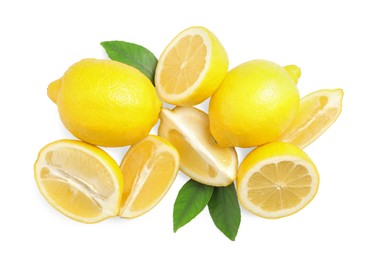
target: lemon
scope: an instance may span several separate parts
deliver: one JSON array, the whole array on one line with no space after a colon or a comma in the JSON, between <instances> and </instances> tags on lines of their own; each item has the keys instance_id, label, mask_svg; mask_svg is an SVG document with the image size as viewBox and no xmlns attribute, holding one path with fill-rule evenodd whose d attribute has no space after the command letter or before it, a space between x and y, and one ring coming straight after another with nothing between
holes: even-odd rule
<instances>
[{"instance_id":1,"label":"lemon","mask_svg":"<svg viewBox=\"0 0 379 260\"><path fill-rule=\"evenodd\" d=\"M279 141L292 143L302 148L306 147L324 133L338 118L342 110L342 100L344 93L342 89L333 89L335 90L322 89L311 93L301 99L300 103L300 107L295 118L290 126L277 140Z\"/></svg>"},{"instance_id":2,"label":"lemon","mask_svg":"<svg viewBox=\"0 0 379 260\"><path fill-rule=\"evenodd\" d=\"M294 118L299 107L299 93L294 80L284 68L272 62L264 60L253 60L240 65L231 70L227 75L219 88L211 98L209 108L210 128L211 132L217 143L223 146L230 146L245 147L258 146L272 141L279 137L289 126Z\"/></svg>"},{"instance_id":3,"label":"lemon","mask_svg":"<svg viewBox=\"0 0 379 260\"><path fill-rule=\"evenodd\" d=\"M183 106L189 106L198 104L210 97L219 86L227 73L228 67L228 56L223 46L213 33L203 27L195 26L187 29L178 34L165 49L158 61L155 77L155 82L158 93L162 100L171 104Z\"/></svg>"},{"instance_id":4,"label":"lemon","mask_svg":"<svg viewBox=\"0 0 379 260\"><path fill-rule=\"evenodd\" d=\"M295 213L302 209L313 199L317 192L319 183L319 177L317 169L311 159L299 148L289 143L274 142L259 147L250 152L240 165L237 178L237 191L240 202L247 210L259 216L266 218L281 218Z\"/></svg>"},{"instance_id":5,"label":"lemon","mask_svg":"<svg viewBox=\"0 0 379 260\"><path fill-rule=\"evenodd\" d=\"M125 146L135 143L147 136L151 129L157 121L160 109L162 105L152 84L146 76L136 69L120 62L108 60L84 59L71 66L62 77L49 85L48 92L49 97L57 104L61 120L66 127L73 135L82 140L97 145L110 147Z\"/></svg>"},{"instance_id":6,"label":"lemon","mask_svg":"<svg viewBox=\"0 0 379 260\"><path fill-rule=\"evenodd\" d=\"M212 137L209 128L209 119L206 113L193 107L177 107L172 110L163 108L160 115L161 123L158 130L158 134L166 139L176 147L180 155L180 169L191 178L201 183L213 186L226 186L235 181L238 164L238 160L236 152L234 148L226 147L222 147L217 144Z\"/></svg>"},{"instance_id":7,"label":"lemon","mask_svg":"<svg viewBox=\"0 0 379 260\"><path fill-rule=\"evenodd\" d=\"M124 188L119 216L126 218L133 218L146 213L159 203L171 186L179 170L179 155L177 151L169 142L158 136L149 135L148 137L130 147L130 148L124 157L120 166L124 177Z\"/></svg>"},{"instance_id":8,"label":"lemon","mask_svg":"<svg viewBox=\"0 0 379 260\"><path fill-rule=\"evenodd\" d=\"M36 182L40 191L45 198L52 206L65 215L77 221L88 223L93 223L101 221L112 216L117 216L123 188L123 183L122 174L116 162L104 151L94 146L80 141L68 140L60 140L49 144L42 148L35 163L34 169Z\"/></svg>"}]
</instances>

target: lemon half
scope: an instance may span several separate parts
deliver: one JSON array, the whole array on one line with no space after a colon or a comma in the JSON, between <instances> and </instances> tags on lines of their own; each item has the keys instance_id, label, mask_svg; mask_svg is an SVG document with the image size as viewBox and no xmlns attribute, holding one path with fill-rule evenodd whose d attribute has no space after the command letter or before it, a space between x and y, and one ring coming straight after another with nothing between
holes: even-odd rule
<instances>
[{"instance_id":1,"label":"lemon half","mask_svg":"<svg viewBox=\"0 0 379 260\"><path fill-rule=\"evenodd\" d=\"M266 218L281 218L295 213L302 209L313 199L317 192L319 184L319 177L317 169L311 159L299 148L289 143L274 142L259 147L250 152L240 165L237 178L237 191L240 202L249 211L259 216Z\"/></svg>"},{"instance_id":2,"label":"lemon half","mask_svg":"<svg viewBox=\"0 0 379 260\"><path fill-rule=\"evenodd\" d=\"M40 191L45 198L52 206L65 215L77 221L88 223L95 223L118 214L120 201L123 188L123 181L122 174L116 162L104 151L94 146L80 141L68 140L60 140L49 144L41 149L34 167L36 183Z\"/></svg>"},{"instance_id":3,"label":"lemon half","mask_svg":"<svg viewBox=\"0 0 379 260\"><path fill-rule=\"evenodd\" d=\"M170 104L184 106L195 105L200 103L212 95L219 86L227 73L228 67L228 58L225 49L215 35L207 29L199 26L195 26L187 29L178 34L165 49L158 61L155 77L155 82L158 93L162 100Z\"/></svg>"}]
</instances>

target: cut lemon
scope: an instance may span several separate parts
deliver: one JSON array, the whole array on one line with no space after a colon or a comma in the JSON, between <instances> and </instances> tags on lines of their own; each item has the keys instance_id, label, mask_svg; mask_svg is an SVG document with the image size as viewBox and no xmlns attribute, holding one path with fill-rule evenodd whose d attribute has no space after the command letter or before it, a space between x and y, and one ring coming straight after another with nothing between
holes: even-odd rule
<instances>
[{"instance_id":1,"label":"cut lemon","mask_svg":"<svg viewBox=\"0 0 379 260\"><path fill-rule=\"evenodd\" d=\"M219 146L214 140L211 135L209 127L209 119L206 113L193 107L177 107L172 110L163 108L160 115L161 122L158 131L159 135L170 141L177 149L180 155L180 169L191 178L201 183L213 186L227 186L235 180L237 171L238 161L237 155L234 148Z\"/></svg>"},{"instance_id":2,"label":"cut lemon","mask_svg":"<svg viewBox=\"0 0 379 260\"><path fill-rule=\"evenodd\" d=\"M294 120L291 125L277 141L292 143L302 148L304 148L314 141L320 136L336 121L342 110L342 100L344 93L342 89L326 90L320 90L309 94L300 100L300 107Z\"/></svg>"},{"instance_id":3,"label":"cut lemon","mask_svg":"<svg viewBox=\"0 0 379 260\"><path fill-rule=\"evenodd\" d=\"M123 186L122 174L116 162L104 151L97 147L80 141L68 140L60 140L49 144L42 148L35 164L35 179L41 193L52 206L65 215L77 221L88 223L95 223L118 214L119 207Z\"/></svg>"},{"instance_id":4,"label":"cut lemon","mask_svg":"<svg viewBox=\"0 0 379 260\"><path fill-rule=\"evenodd\" d=\"M176 105L187 106L199 104L212 95L224 79L228 69L228 58L225 50L215 35L204 27L191 27L178 34L166 48L159 59L156 69L155 80L155 84L159 95L165 102Z\"/></svg>"},{"instance_id":5,"label":"cut lemon","mask_svg":"<svg viewBox=\"0 0 379 260\"><path fill-rule=\"evenodd\" d=\"M241 203L247 210L259 216L266 218L281 218L295 213L302 209L313 199L317 192L319 183L319 177L317 169L310 158L299 148L292 144L286 143L274 142L259 147L250 152L241 164L238 172L237 183L238 196Z\"/></svg>"},{"instance_id":6,"label":"cut lemon","mask_svg":"<svg viewBox=\"0 0 379 260\"><path fill-rule=\"evenodd\" d=\"M175 148L170 143L158 136L154 136L150 135L130 148L124 157L121 164L121 168L124 178L124 189L121 202L120 216L126 218L133 218L141 215L152 209L165 195L171 186L177 174L179 167L179 155Z\"/></svg>"}]
</instances>

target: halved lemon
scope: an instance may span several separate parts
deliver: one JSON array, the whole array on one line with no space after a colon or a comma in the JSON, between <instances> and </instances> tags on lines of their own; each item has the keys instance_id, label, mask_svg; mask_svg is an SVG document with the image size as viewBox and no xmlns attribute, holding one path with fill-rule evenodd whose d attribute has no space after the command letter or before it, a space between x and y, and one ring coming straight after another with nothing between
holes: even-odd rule
<instances>
[{"instance_id":1,"label":"halved lemon","mask_svg":"<svg viewBox=\"0 0 379 260\"><path fill-rule=\"evenodd\" d=\"M230 147L222 147L217 144L212 137L210 132L208 115L204 112L193 107L177 107L171 110L165 108L161 110L160 118L161 122L157 133L171 142L176 148L180 155L180 169L191 178L201 183L213 186L226 186L235 181L238 164L238 159L235 149Z\"/></svg>"},{"instance_id":2,"label":"halved lemon","mask_svg":"<svg viewBox=\"0 0 379 260\"><path fill-rule=\"evenodd\" d=\"M120 167L124 177L124 189L121 202L121 206L119 216L126 218L133 218L142 215L150 210L159 203L171 186L179 170L179 155L177 151L169 142L158 136L150 135L130 148L123 159Z\"/></svg>"},{"instance_id":3,"label":"halved lemon","mask_svg":"<svg viewBox=\"0 0 379 260\"><path fill-rule=\"evenodd\" d=\"M80 141L68 140L60 140L49 144L42 148L40 152L34 168L36 182L40 191L45 198L52 206L65 215L77 221L88 223L95 223L118 214L119 207L123 186L122 174L116 162L104 151L97 147Z\"/></svg>"},{"instance_id":4,"label":"halved lemon","mask_svg":"<svg viewBox=\"0 0 379 260\"><path fill-rule=\"evenodd\" d=\"M248 154L241 164L238 172L237 181L237 191L240 202L247 210L259 216L266 218L281 218L295 213L302 209L313 199L317 192L319 184L319 177L317 169L311 159L299 148L292 144L286 143L274 142L258 147Z\"/></svg>"},{"instance_id":5,"label":"halved lemon","mask_svg":"<svg viewBox=\"0 0 379 260\"><path fill-rule=\"evenodd\" d=\"M187 29L178 34L165 49L158 61L155 76L155 84L159 95L165 102L176 105L184 106L197 105L212 95L222 82L228 70L228 59L226 51L214 34L204 27L195 26Z\"/></svg>"},{"instance_id":6,"label":"halved lemon","mask_svg":"<svg viewBox=\"0 0 379 260\"><path fill-rule=\"evenodd\" d=\"M336 89L332 90L324 89L309 94L301 99L299 109L295 118L291 125L277 141L288 142L296 145L299 147L304 148L314 141L320 136L336 121L342 110L342 100L344 93L342 89Z\"/></svg>"}]
</instances>

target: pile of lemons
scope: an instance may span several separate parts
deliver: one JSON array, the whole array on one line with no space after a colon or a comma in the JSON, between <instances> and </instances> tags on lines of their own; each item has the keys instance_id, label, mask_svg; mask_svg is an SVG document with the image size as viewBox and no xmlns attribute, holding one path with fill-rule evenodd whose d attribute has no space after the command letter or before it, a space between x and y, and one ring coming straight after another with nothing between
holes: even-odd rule
<instances>
[{"instance_id":1,"label":"pile of lemons","mask_svg":"<svg viewBox=\"0 0 379 260\"><path fill-rule=\"evenodd\" d=\"M191 27L178 34L165 49L159 59L156 68L154 84L139 70L123 63L110 60L84 59L72 65L61 78L51 83L48 88L48 96L57 105L60 117L64 125L78 140L59 140L42 147L35 165L35 179L41 193L52 206L70 218L87 223L94 223L116 215L126 218L137 217L152 209L164 196L175 179L179 169L195 181L212 186L227 186L235 181L239 202L250 212L265 218L278 218L290 215L304 208L316 195L319 184L318 171L310 158L302 149L319 137L337 118L341 112L343 93L341 89L316 91L300 99L297 84L301 69L294 65L283 67L268 60L254 60L248 61L228 71L228 56L223 46L213 33L202 27ZM117 147L131 145L120 165L98 146ZM235 147L254 148L239 164ZM193 107L210 98L208 113ZM158 136L148 134L159 119ZM172 110L162 107L162 101L176 106Z\"/></svg>"}]
</instances>

